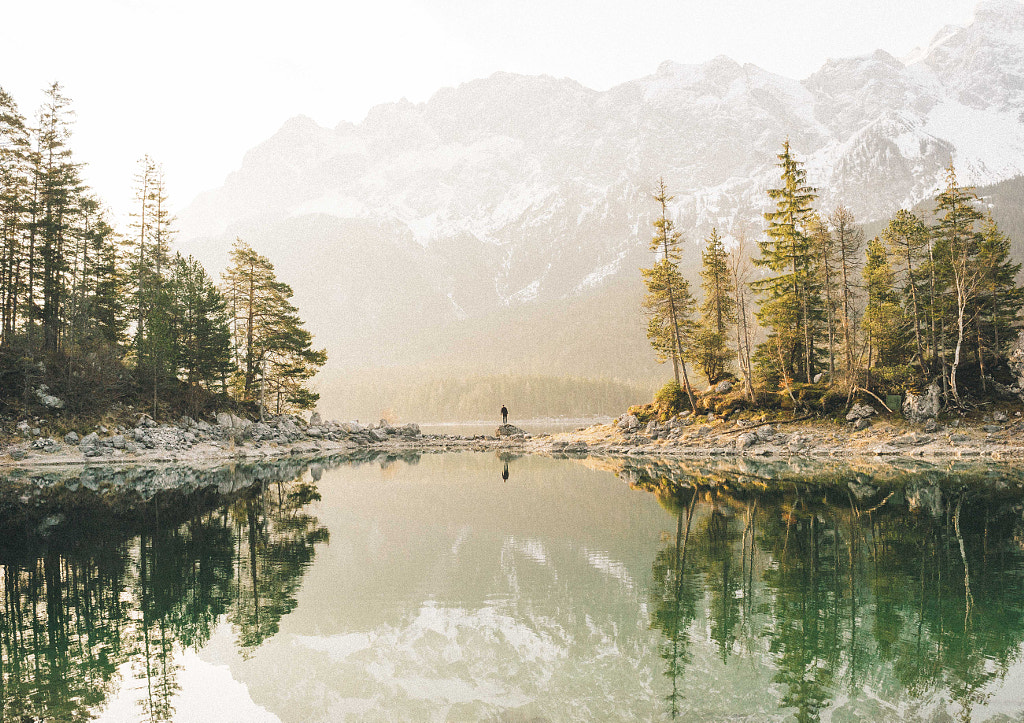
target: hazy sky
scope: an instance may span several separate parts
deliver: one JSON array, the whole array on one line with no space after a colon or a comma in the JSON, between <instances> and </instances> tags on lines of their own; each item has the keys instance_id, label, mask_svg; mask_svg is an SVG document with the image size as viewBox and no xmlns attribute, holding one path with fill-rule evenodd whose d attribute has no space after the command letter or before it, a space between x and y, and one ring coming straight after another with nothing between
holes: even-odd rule
<instances>
[{"instance_id":1,"label":"hazy sky","mask_svg":"<svg viewBox=\"0 0 1024 723\"><path fill-rule=\"evenodd\" d=\"M42 87L56 79L63 84L77 113L73 150L88 164L86 179L117 212L127 207L136 160L147 152L165 165L173 205L181 208L202 190L219 186L227 173L238 167L244 152L273 133L288 117L303 113L330 127L342 120L360 122L371 106L405 97L414 102L427 100L438 88L503 71L571 77L596 90L651 73L666 59L695 64L721 54L793 77L804 78L829 57L844 57L883 48L898 56L927 43L943 25L971 22L974 0L462 0L327 1L315 0L33 0L4 7L4 39L0 46L0 85L13 94L24 115L34 116Z\"/></svg>"}]
</instances>

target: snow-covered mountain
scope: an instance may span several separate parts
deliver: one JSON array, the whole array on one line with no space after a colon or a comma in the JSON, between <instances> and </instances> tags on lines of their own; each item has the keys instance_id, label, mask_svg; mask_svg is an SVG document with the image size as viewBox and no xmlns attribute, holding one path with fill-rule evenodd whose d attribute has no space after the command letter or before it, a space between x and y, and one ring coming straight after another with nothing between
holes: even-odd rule
<instances>
[{"instance_id":1,"label":"snow-covered mountain","mask_svg":"<svg viewBox=\"0 0 1024 723\"><path fill-rule=\"evenodd\" d=\"M877 220L933 195L952 156L962 181L982 186L1024 174L1024 5L1014 0L985 0L967 28L943 28L930 46L904 62L881 50L868 56L831 60L805 80L793 80L720 56L700 65L663 64L656 73L598 93L571 80L502 73L439 91L426 103L399 102L375 107L362 123L323 128L304 116L291 119L272 138L250 151L220 189L203 194L179 215L184 247L215 269L224 265L230 240L239 235L276 261L281 276L296 288L298 301L320 341L345 365L407 361L418 330L436 343L439 327L477 323L480 337L500 339L500 328L483 320L567 307L571 300L594 299L583 313L619 317L635 313L627 289L639 284L637 267L648 262L646 249L654 207L649 192L660 175L677 197L672 210L689 240L696 242L715 224L724 233L759 232L768 187L777 182L776 155L787 135L819 192L823 211L845 202L861 220Z\"/></svg>"}]
</instances>

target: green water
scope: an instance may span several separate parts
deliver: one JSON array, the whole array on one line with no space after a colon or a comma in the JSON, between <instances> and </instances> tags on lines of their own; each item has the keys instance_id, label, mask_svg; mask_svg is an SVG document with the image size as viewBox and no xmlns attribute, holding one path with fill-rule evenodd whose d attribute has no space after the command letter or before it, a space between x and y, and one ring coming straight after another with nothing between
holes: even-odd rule
<instances>
[{"instance_id":1,"label":"green water","mask_svg":"<svg viewBox=\"0 0 1024 723\"><path fill-rule=\"evenodd\" d=\"M1024 474L1002 468L804 466L750 461L667 465L449 453L310 465L298 461L207 470L72 471L14 475L0 487L0 666L3 721L645 721L649 720L1016 721L1024 719Z\"/></svg>"}]
</instances>

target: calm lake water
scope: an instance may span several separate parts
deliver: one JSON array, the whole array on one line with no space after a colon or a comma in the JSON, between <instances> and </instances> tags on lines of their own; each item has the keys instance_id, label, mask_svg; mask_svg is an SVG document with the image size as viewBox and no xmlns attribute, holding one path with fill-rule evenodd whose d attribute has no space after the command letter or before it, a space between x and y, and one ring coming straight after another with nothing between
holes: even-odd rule
<instances>
[{"instance_id":1,"label":"calm lake water","mask_svg":"<svg viewBox=\"0 0 1024 723\"><path fill-rule=\"evenodd\" d=\"M0 631L2 720L86 721L647 721L651 720L1016 721L1024 718L1024 507L1018 474L994 469L801 467L775 463L691 463L668 468L652 464L463 453L308 466L300 462L206 470L50 473L7 480L0 495L0 566L4 595Z\"/></svg>"}]
</instances>

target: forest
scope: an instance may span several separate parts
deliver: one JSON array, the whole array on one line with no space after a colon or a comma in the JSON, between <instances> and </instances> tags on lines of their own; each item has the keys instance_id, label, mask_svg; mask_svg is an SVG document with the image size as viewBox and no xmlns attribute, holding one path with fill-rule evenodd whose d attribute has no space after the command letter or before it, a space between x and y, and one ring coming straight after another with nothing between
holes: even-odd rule
<instances>
[{"instance_id":1,"label":"forest","mask_svg":"<svg viewBox=\"0 0 1024 723\"><path fill-rule=\"evenodd\" d=\"M1011 243L970 187L960 186L952 160L929 216L900 209L870 241L850 210L841 204L827 213L816 208L817 192L786 140L778 157L780 185L767 191L772 209L764 214L765 230L755 253L742 235L728 248L716 228L703 241L700 272L702 299L699 305L680 269L682 235L668 211L672 197L661 180L653 196L659 210L650 247L657 261L642 272L646 288L647 335L660 361L673 364L674 380L659 396L677 406L698 409L693 378L697 372L712 385L724 380L738 380L745 403L831 410L863 391L874 396L919 391L935 383L946 406L962 409L1013 384L1006 361L1016 337L1024 296L1016 281L1021 267L1010 258Z\"/></svg>"},{"instance_id":2,"label":"forest","mask_svg":"<svg viewBox=\"0 0 1024 723\"><path fill-rule=\"evenodd\" d=\"M232 250L231 262L218 285L195 258L171 252L176 230L166 181L161 165L145 155L133 180L133 204L127 229L116 229L104 204L85 183L71 147L74 111L58 83L46 88L42 105L31 120L22 115L14 99L0 88L0 409L16 414L41 405L79 416L98 416L116 404L148 411L154 418L186 413L194 416L223 407L246 409L251 413L280 413L313 407L318 397L306 383L326 361L326 352L312 348L312 340L291 300L292 288L276 279L273 264L239 239Z\"/></svg>"}]
</instances>

